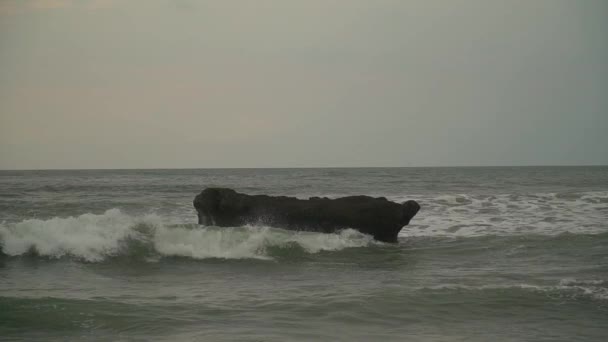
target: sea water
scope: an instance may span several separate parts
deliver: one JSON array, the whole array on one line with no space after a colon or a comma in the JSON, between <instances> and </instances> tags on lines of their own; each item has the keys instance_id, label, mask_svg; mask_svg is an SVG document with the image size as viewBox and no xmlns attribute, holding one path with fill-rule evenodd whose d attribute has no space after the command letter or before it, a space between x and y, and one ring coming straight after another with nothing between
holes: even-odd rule
<instances>
[{"instance_id":1,"label":"sea water","mask_svg":"<svg viewBox=\"0 0 608 342\"><path fill-rule=\"evenodd\" d=\"M482 167L466 168L213 169L33 171L0 171L0 340L57 341L76 340L249 341L608 341L608 167ZM417 200L423 208L401 232L398 244L384 244L349 228L337 234L297 232L257 225L227 228L198 226L192 200L203 188L228 187L251 194L337 197L358 194L382 196L394 201Z\"/></svg>"}]
</instances>

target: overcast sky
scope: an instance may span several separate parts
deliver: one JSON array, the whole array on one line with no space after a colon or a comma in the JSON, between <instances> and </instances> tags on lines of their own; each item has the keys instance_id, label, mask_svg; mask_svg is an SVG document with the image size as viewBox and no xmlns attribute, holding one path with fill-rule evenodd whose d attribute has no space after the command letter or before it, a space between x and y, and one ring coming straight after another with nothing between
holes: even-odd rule
<instances>
[{"instance_id":1,"label":"overcast sky","mask_svg":"<svg viewBox=\"0 0 608 342\"><path fill-rule=\"evenodd\" d=\"M218 1L175 0L0 0L0 169L93 168L268 167L512 165L557 165L608 164L608 1L535 0L481 1L283 0Z\"/></svg>"}]
</instances>

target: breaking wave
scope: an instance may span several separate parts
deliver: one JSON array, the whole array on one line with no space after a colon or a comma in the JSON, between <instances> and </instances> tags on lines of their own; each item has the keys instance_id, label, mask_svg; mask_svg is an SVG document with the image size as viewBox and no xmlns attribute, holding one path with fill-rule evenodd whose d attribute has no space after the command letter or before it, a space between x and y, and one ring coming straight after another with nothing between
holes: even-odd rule
<instances>
[{"instance_id":1,"label":"breaking wave","mask_svg":"<svg viewBox=\"0 0 608 342\"><path fill-rule=\"evenodd\" d=\"M307 232L296 232L260 226L238 227L233 228L201 227L197 225L184 225L170 226L165 224L160 216L153 214L141 216L131 216L116 209L111 209L100 215L87 213L76 217L61 218L57 217L48 220L30 219L12 224L0 224L0 252L10 256L17 256L32 254L51 258L72 257L89 262L99 262L111 257L128 256L143 256L150 260L171 256L199 259L213 258L236 259L273 259L270 249L277 248L298 248L307 253L316 253L322 251L334 251L352 247L364 247L374 243L372 237L347 229L338 234L327 234Z\"/></svg>"}]
</instances>

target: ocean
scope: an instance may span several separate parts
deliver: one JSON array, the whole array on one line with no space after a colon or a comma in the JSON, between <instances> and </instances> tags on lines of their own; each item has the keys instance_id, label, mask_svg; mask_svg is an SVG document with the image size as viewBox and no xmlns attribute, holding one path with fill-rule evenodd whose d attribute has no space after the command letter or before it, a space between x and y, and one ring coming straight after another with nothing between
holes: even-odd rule
<instances>
[{"instance_id":1,"label":"ocean","mask_svg":"<svg viewBox=\"0 0 608 342\"><path fill-rule=\"evenodd\" d=\"M590 167L357 168L281 169L221 169L0 171L0 340L5 341L522 341L608 341L608 166ZM410 199L420 202L421 210L400 233L398 244L381 243L351 229L334 234L289 231L257 225L230 228L200 227L191 201L204 187L228 187L251 194L336 197L359 194L385 197L400 202Z\"/></svg>"}]
</instances>

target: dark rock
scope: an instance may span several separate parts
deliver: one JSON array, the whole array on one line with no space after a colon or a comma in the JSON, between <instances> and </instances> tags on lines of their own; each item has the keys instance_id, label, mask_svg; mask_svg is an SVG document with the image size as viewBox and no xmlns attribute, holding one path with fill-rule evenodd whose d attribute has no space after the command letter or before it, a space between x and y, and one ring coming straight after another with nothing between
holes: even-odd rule
<instances>
[{"instance_id":1,"label":"dark rock","mask_svg":"<svg viewBox=\"0 0 608 342\"><path fill-rule=\"evenodd\" d=\"M411 200L400 204L390 201L385 198L375 198L367 196L352 196L334 199L314 197L306 200L283 196L251 195L242 194L228 188L207 188L195 197L193 204L197 211L199 224L229 227L259 223L284 229L331 233L347 228L355 229L363 233L371 235L377 240L388 242L397 242L397 236L400 231L416 214L420 208L418 203Z\"/></svg>"}]
</instances>

